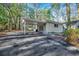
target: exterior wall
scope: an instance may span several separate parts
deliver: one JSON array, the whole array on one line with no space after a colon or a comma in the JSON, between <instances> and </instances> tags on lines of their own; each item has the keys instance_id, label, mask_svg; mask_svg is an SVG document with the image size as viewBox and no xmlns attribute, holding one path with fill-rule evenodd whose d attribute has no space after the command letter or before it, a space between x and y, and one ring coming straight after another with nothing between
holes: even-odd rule
<instances>
[{"instance_id":1,"label":"exterior wall","mask_svg":"<svg viewBox=\"0 0 79 59\"><path fill-rule=\"evenodd\" d=\"M48 22L44 28L44 32L63 32L64 28L63 30L63 25L58 24L58 27L54 27L54 24L49 23Z\"/></svg>"},{"instance_id":2,"label":"exterior wall","mask_svg":"<svg viewBox=\"0 0 79 59\"><path fill-rule=\"evenodd\" d=\"M64 31L63 26L64 25L58 24L58 27L54 27L54 24L50 23L46 23L45 26L43 23L43 31L44 33L53 32L63 32ZM21 24L21 28L24 32L24 29L27 33L28 30L26 29L29 24L29 23L24 22L23 24L22 22ZM40 26L36 25L39 23L32 23L34 24L31 23L33 26L33 31L37 31L35 30ZM26 26L24 26L24 24L25 23Z\"/></svg>"}]
</instances>

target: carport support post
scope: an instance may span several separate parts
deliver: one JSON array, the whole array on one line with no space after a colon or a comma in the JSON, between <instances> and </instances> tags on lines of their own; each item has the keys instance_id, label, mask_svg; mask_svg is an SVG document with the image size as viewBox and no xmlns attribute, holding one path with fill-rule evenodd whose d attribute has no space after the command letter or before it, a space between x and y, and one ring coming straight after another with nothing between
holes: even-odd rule
<instances>
[{"instance_id":1,"label":"carport support post","mask_svg":"<svg viewBox=\"0 0 79 59\"><path fill-rule=\"evenodd\" d=\"M22 20L23 28L23 33L25 36L26 28L26 23L24 19Z\"/></svg>"},{"instance_id":2,"label":"carport support post","mask_svg":"<svg viewBox=\"0 0 79 59\"><path fill-rule=\"evenodd\" d=\"M26 25L24 21L24 36L26 32Z\"/></svg>"}]
</instances>

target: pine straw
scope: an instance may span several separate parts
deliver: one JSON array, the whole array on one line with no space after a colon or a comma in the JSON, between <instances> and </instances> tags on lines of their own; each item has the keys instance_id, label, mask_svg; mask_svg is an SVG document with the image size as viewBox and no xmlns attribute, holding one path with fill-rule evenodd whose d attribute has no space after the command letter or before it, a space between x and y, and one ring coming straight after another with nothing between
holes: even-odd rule
<instances>
[{"instance_id":1,"label":"pine straw","mask_svg":"<svg viewBox=\"0 0 79 59\"><path fill-rule=\"evenodd\" d=\"M2 36L6 35L6 32L0 32L0 36Z\"/></svg>"},{"instance_id":2,"label":"pine straw","mask_svg":"<svg viewBox=\"0 0 79 59\"><path fill-rule=\"evenodd\" d=\"M75 38L74 40L67 40L65 41L76 47L79 47L79 40L78 42Z\"/></svg>"},{"instance_id":3,"label":"pine straw","mask_svg":"<svg viewBox=\"0 0 79 59\"><path fill-rule=\"evenodd\" d=\"M77 41L73 42L71 42L69 43L76 47L79 47L79 42L75 42Z\"/></svg>"},{"instance_id":4,"label":"pine straw","mask_svg":"<svg viewBox=\"0 0 79 59\"><path fill-rule=\"evenodd\" d=\"M0 32L0 36L4 36L8 34L5 33L10 32L18 32L22 30L10 30L12 31L8 31Z\"/></svg>"}]
</instances>

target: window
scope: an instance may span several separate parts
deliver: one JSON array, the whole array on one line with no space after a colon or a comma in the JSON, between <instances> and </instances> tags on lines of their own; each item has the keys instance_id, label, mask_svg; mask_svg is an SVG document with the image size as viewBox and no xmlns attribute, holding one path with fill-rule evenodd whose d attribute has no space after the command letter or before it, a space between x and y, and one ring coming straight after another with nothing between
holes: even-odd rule
<instances>
[{"instance_id":1,"label":"window","mask_svg":"<svg viewBox=\"0 0 79 59\"><path fill-rule=\"evenodd\" d=\"M54 24L54 27L58 27L58 24Z\"/></svg>"}]
</instances>

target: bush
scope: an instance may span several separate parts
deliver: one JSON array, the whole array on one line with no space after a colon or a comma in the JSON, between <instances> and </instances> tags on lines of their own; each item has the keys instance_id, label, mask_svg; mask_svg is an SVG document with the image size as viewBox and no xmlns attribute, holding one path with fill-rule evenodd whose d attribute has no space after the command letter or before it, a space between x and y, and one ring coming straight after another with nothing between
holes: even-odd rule
<instances>
[{"instance_id":1,"label":"bush","mask_svg":"<svg viewBox=\"0 0 79 59\"><path fill-rule=\"evenodd\" d=\"M64 31L64 35L67 36L70 34L68 33L75 32L77 34L79 34L79 28L75 29L71 29L67 30Z\"/></svg>"},{"instance_id":2,"label":"bush","mask_svg":"<svg viewBox=\"0 0 79 59\"><path fill-rule=\"evenodd\" d=\"M79 28L78 28L74 30L77 32L75 33L79 34Z\"/></svg>"},{"instance_id":3,"label":"bush","mask_svg":"<svg viewBox=\"0 0 79 59\"><path fill-rule=\"evenodd\" d=\"M79 46L79 30L78 32L79 29L70 29L68 30L67 30L63 33L67 36L66 41L69 42L71 44L76 45L74 46Z\"/></svg>"},{"instance_id":4,"label":"bush","mask_svg":"<svg viewBox=\"0 0 79 59\"><path fill-rule=\"evenodd\" d=\"M64 33L65 36L68 36L70 32L71 34L71 32L75 30L73 29L68 29L70 30L65 30Z\"/></svg>"}]
</instances>

